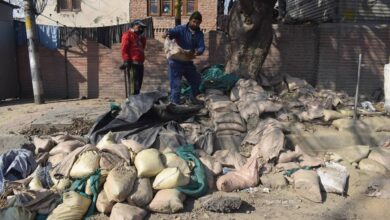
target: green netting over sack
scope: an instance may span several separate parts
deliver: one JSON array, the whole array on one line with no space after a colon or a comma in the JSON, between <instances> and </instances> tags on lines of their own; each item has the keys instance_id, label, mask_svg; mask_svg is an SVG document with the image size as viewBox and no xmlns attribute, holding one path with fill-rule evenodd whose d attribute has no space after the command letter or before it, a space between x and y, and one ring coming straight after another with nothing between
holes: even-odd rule
<instances>
[{"instance_id":1,"label":"green netting over sack","mask_svg":"<svg viewBox=\"0 0 390 220\"><path fill-rule=\"evenodd\" d=\"M193 145L183 145L176 150L177 155L178 155L183 159L187 161L192 161L195 165L191 173L190 183L189 184L185 186L177 187L177 190L191 197L198 198L208 193L208 185L206 176L204 168L201 162L198 158L195 150L194 149Z\"/></svg>"},{"instance_id":2,"label":"green netting over sack","mask_svg":"<svg viewBox=\"0 0 390 220\"><path fill-rule=\"evenodd\" d=\"M100 175L100 169L98 169L94 174L88 177L83 178L75 180L70 188L70 191L75 191L79 193L81 195L88 198L92 199L92 203L91 203L87 212L84 217L85 218L92 216L95 212L96 206L97 197L99 193ZM93 195L92 196L86 195L85 191L87 184L88 179L90 179L90 187Z\"/></svg>"},{"instance_id":3,"label":"green netting over sack","mask_svg":"<svg viewBox=\"0 0 390 220\"><path fill-rule=\"evenodd\" d=\"M205 92L206 89L215 89L220 90L224 92L227 92L231 90L239 79L239 77L224 72L224 65L220 64L216 65L214 65L209 68L205 69L202 73L202 81L199 87L200 92ZM190 93L191 95L191 89L188 84L184 84L182 87L181 94L185 96L189 96Z\"/></svg>"}]
</instances>

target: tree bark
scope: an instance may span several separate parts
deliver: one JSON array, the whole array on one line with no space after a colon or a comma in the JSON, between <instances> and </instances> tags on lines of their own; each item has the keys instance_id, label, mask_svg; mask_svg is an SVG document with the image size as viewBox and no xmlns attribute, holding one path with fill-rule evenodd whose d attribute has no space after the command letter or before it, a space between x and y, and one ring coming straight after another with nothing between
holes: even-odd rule
<instances>
[{"instance_id":1,"label":"tree bark","mask_svg":"<svg viewBox=\"0 0 390 220\"><path fill-rule=\"evenodd\" d=\"M227 46L227 59L225 71L246 79L250 78L255 80L259 83L263 85L273 86L278 84L282 81L282 77L278 74L264 75L260 71L265 60L272 42L273 34L272 24L273 20L273 10L276 0L240 0L236 2L231 10L229 18L228 30L229 42Z\"/></svg>"}]
</instances>

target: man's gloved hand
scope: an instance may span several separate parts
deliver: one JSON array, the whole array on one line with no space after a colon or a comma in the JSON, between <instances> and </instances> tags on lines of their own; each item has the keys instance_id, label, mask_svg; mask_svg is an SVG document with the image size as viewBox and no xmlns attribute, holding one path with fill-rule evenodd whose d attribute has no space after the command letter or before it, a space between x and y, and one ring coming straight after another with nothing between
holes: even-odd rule
<instances>
[{"instance_id":1,"label":"man's gloved hand","mask_svg":"<svg viewBox=\"0 0 390 220\"><path fill-rule=\"evenodd\" d=\"M130 68L131 64L131 61L124 61L122 65L120 67L121 70L126 70L124 69Z\"/></svg>"}]
</instances>

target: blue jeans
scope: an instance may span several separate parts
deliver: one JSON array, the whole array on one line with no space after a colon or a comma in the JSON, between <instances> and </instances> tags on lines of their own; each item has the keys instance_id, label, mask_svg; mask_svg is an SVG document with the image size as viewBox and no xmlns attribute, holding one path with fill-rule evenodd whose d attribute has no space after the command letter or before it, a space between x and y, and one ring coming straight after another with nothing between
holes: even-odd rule
<instances>
[{"instance_id":1,"label":"blue jeans","mask_svg":"<svg viewBox=\"0 0 390 220\"><path fill-rule=\"evenodd\" d=\"M200 74L196 71L196 68L193 62L183 62L172 60L168 60L168 68L170 84L171 93L170 96L172 102L178 104L179 104L180 100L181 86L181 79L183 75L187 80L190 85L192 92L192 98L196 97L199 93L199 86L201 82L201 78Z\"/></svg>"}]
</instances>

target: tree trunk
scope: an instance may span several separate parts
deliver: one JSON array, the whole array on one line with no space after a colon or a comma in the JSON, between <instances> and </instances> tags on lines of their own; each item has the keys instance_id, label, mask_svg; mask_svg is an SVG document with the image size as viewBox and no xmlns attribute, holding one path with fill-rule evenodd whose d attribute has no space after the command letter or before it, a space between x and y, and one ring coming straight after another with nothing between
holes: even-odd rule
<instances>
[{"instance_id":1,"label":"tree trunk","mask_svg":"<svg viewBox=\"0 0 390 220\"><path fill-rule=\"evenodd\" d=\"M272 24L273 18L273 10L276 0L239 0L234 5L230 13L228 28L229 42L227 48L227 61L225 71L246 79L250 78L255 80L259 83L263 85L273 86L278 84L282 81L282 77L278 74L270 75L263 75L260 71L265 60L272 42L273 34Z\"/></svg>"}]
</instances>

